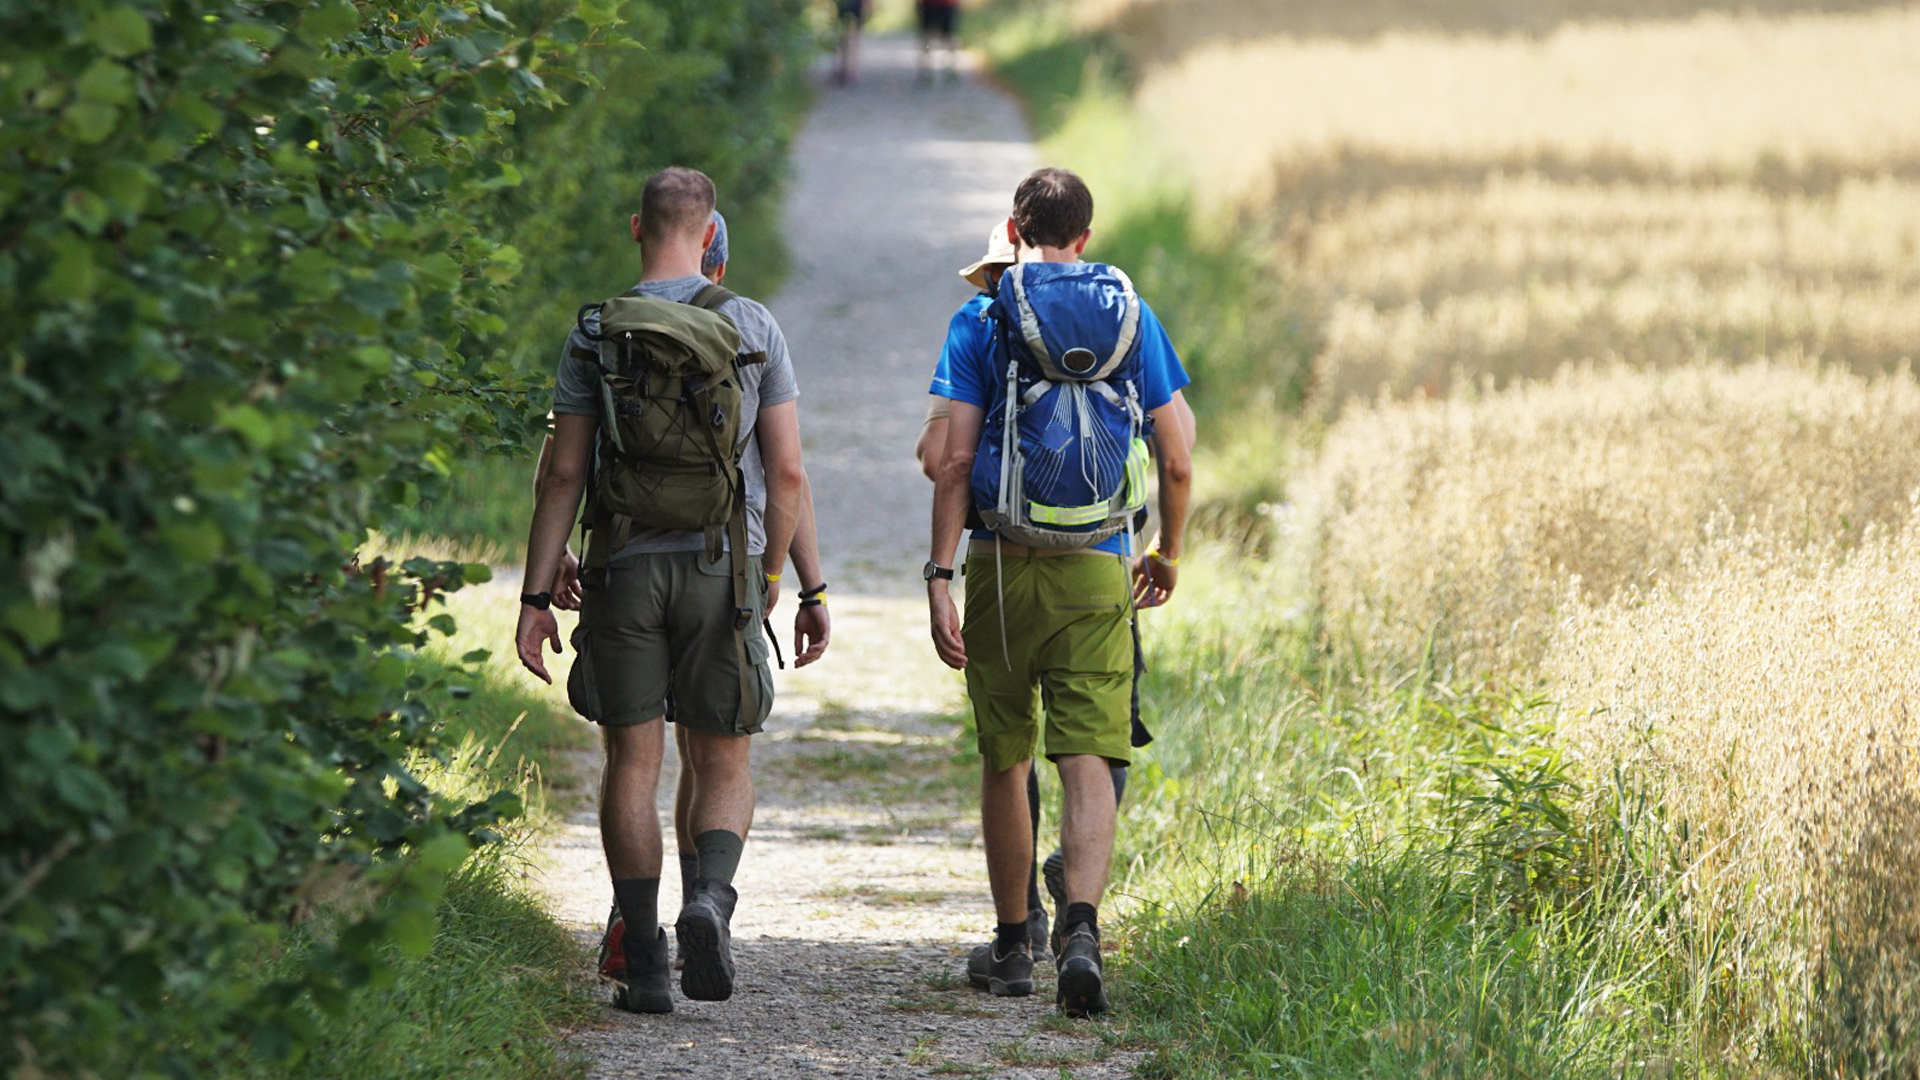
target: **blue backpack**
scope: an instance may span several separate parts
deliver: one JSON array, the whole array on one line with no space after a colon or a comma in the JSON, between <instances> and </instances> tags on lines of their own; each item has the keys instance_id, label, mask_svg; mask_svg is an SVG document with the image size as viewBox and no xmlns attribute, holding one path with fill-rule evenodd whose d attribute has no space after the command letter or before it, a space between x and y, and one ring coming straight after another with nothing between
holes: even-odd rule
<instances>
[{"instance_id":1,"label":"blue backpack","mask_svg":"<svg viewBox=\"0 0 1920 1080\"><path fill-rule=\"evenodd\" d=\"M1005 378L986 413L971 476L972 497L986 527L1013 541L1037 547L1072 548L1091 546L1122 532L1146 501L1147 433L1151 430L1143 405L1139 343L1140 303L1127 276L1115 267L1094 263L1017 263L1005 270L989 313L996 320L992 364Z\"/></svg>"}]
</instances>

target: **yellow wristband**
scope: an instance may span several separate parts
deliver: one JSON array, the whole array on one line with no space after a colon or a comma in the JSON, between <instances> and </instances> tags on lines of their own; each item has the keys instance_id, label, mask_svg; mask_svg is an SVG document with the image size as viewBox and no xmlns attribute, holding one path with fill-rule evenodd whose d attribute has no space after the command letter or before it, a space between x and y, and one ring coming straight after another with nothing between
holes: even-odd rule
<instances>
[{"instance_id":1,"label":"yellow wristband","mask_svg":"<svg viewBox=\"0 0 1920 1080\"><path fill-rule=\"evenodd\" d=\"M1158 548L1149 553L1149 557L1161 562L1167 566L1177 568L1180 560L1176 557L1170 557L1161 552Z\"/></svg>"},{"instance_id":2,"label":"yellow wristband","mask_svg":"<svg viewBox=\"0 0 1920 1080\"><path fill-rule=\"evenodd\" d=\"M781 580L781 574L766 574L765 577L768 582L777 582Z\"/></svg>"}]
</instances>

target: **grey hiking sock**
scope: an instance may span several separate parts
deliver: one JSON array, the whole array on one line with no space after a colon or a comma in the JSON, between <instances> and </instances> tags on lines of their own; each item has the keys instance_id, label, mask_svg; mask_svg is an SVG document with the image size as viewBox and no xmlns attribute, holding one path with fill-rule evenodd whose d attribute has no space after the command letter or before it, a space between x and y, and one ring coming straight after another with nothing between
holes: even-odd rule
<instances>
[{"instance_id":1,"label":"grey hiking sock","mask_svg":"<svg viewBox=\"0 0 1920 1080\"><path fill-rule=\"evenodd\" d=\"M688 850L678 853L682 890L682 905L690 901L693 895L693 883L698 875L699 859L697 852Z\"/></svg>"},{"instance_id":2,"label":"grey hiking sock","mask_svg":"<svg viewBox=\"0 0 1920 1080\"><path fill-rule=\"evenodd\" d=\"M743 837L726 830L714 829L703 832L696 838L695 845L698 855L698 878L731 885L735 873L741 858L744 844Z\"/></svg>"},{"instance_id":3,"label":"grey hiking sock","mask_svg":"<svg viewBox=\"0 0 1920 1080\"><path fill-rule=\"evenodd\" d=\"M657 905L659 878L642 879L617 879L612 882L616 903L627 928L626 933L639 942L650 942L659 924Z\"/></svg>"}]
</instances>

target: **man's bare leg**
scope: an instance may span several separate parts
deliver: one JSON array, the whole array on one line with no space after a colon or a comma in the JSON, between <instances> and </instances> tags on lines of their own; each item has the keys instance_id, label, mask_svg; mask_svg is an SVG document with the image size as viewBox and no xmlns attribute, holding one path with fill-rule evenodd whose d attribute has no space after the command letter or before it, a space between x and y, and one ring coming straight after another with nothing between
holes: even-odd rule
<instances>
[{"instance_id":1,"label":"man's bare leg","mask_svg":"<svg viewBox=\"0 0 1920 1080\"><path fill-rule=\"evenodd\" d=\"M1032 992L1033 953L1027 935L1028 896L1033 854L1032 820L1026 791L1032 766L1031 759L999 771L983 759L981 796L983 832L996 917L995 940L969 954L969 980L998 996L1024 996Z\"/></svg>"},{"instance_id":2,"label":"man's bare leg","mask_svg":"<svg viewBox=\"0 0 1920 1080\"><path fill-rule=\"evenodd\" d=\"M732 994L734 969L730 948L730 920L738 898L732 882L754 811L754 793L750 768L751 736L720 736L688 729L685 734L685 767L694 774L695 784L691 798L690 826L699 861L692 896L682 909L676 928L684 962L682 991L693 1000L726 1000Z\"/></svg>"},{"instance_id":3,"label":"man's bare leg","mask_svg":"<svg viewBox=\"0 0 1920 1080\"><path fill-rule=\"evenodd\" d=\"M1101 755L1063 755L1057 762L1063 789L1062 840L1068 906L1056 924L1058 979L1056 985L1058 1005L1068 1016L1087 1016L1106 1011L1108 1003L1103 981L1097 907L1106 886L1114 841L1116 806L1110 763Z\"/></svg>"},{"instance_id":4,"label":"man's bare leg","mask_svg":"<svg viewBox=\"0 0 1920 1080\"><path fill-rule=\"evenodd\" d=\"M690 900L698 862L692 819L693 808L698 781L688 757L688 737L686 729L676 724L674 728L679 767L675 796L674 817L677 851L682 887L682 904Z\"/></svg>"},{"instance_id":5,"label":"man's bare leg","mask_svg":"<svg viewBox=\"0 0 1920 1080\"><path fill-rule=\"evenodd\" d=\"M1033 855L1031 818L1026 789L1032 761L1024 761L1004 770L994 771L990 762L983 759L982 782L982 818L990 884L998 924L1025 924L1028 912L1027 889Z\"/></svg>"},{"instance_id":6,"label":"man's bare leg","mask_svg":"<svg viewBox=\"0 0 1920 1080\"><path fill-rule=\"evenodd\" d=\"M1063 755L1057 762L1063 790L1062 835L1067 904L1083 903L1098 906L1107 883L1116 827L1116 804L1112 774L1107 759L1099 755Z\"/></svg>"},{"instance_id":7,"label":"man's bare leg","mask_svg":"<svg viewBox=\"0 0 1920 1080\"><path fill-rule=\"evenodd\" d=\"M601 785L599 813L603 844L618 908L627 929L622 939L626 976L615 997L616 1005L637 1012L660 1013L672 1011L664 948L658 917L658 889L662 857L662 844L656 808L657 784L664 746L662 718L635 725L604 728L605 759Z\"/></svg>"}]
</instances>

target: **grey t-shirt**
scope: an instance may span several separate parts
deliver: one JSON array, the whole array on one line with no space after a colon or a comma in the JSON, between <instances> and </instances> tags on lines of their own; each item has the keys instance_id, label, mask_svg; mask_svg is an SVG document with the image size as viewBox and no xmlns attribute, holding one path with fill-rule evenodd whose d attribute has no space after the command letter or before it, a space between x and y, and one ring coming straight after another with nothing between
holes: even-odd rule
<instances>
[{"instance_id":1,"label":"grey t-shirt","mask_svg":"<svg viewBox=\"0 0 1920 1080\"><path fill-rule=\"evenodd\" d=\"M740 332L743 352L762 351L767 362L740 368L743 395L742 430L742 469L746 483L749 554L762 554L766 543L763 517L766 498L765 477L753 421L760 409L795 400L799 395L792 364L782 332L766 308L752 299L736 298L722 305L718 311L732 320ZM575 346L593 347L577 327L570 332L558 367L553 402L553 412L597 418L601 417L600 370L595 363L573 356ZM638 554L701 550L705 544L703 533L638 528L629 543L613 556L616 562ZM709 283L703 276L693 275L638 284L627 294L688 302Z\"/></svg>"}]
</instances>

